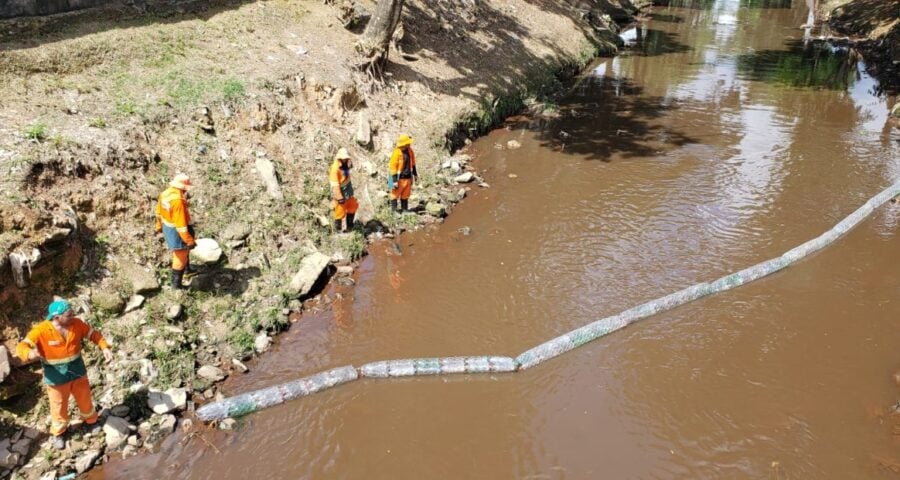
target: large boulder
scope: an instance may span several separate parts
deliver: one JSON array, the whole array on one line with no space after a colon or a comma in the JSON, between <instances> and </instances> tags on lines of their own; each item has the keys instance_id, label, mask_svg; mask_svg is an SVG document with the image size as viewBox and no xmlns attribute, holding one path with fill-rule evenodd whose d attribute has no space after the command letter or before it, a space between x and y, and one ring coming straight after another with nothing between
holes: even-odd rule
<instances>
[{"instance_id":1,"label":"large boulder","mask_svg":"<svg viewBox=\"0 0 900 480\"><path fill-rule=\"evenodd\" d=\"M319 252L315 252L303 258L299 270L292 279L289 286L289 292L292 296L301 297L307 295L319 279L330 263L330 258Z\"/></svg>"},{"instance_id":2,"label":"large boulder","mask_svg":"<svg viewBox=\"0 0 900 480\"><path fill-rule=\"evenodd\" d=\"M196 239L196 247L190 251L190 262L198 264L211 264L219 261L222 255L222 251L219 245L214 239L206 238Z\"/></svg>"},{"instance_id":3,"label":"large boulder","mask_svg":"<svg viewBox=\"0 0 900 480\"><path fill-rule=\"evenodd\" d=\"M147 270L143 267L134 263L128 262L121 262L120 267L121 273L126 281L130 282L134 294L139 294L156 292L160 289L160 285L154 273Z\"/></svg>"},{"instance_id":4,"label":"large boulder","mask_svg":"<svg viewBox=\"0 0 900 480\"><path fill-rule=\"evenodd\" d=\"M83 473L92 467L95 461L99 458L101 454L101 450L88 450L76 459L75 464L76 472L79 474Z\"/></svg>"},{"instance_id":5,"label":"large boulder","mask_svg":"<svg viewBox=\"0 0 900 480\"><path fill-rule=\"evenodd\" d=\"M112 314L118 314L122 312L126 304L119 292L104 290L93 291L91 295L91 302L101 312Z\"/></svg>"}]
</instances>

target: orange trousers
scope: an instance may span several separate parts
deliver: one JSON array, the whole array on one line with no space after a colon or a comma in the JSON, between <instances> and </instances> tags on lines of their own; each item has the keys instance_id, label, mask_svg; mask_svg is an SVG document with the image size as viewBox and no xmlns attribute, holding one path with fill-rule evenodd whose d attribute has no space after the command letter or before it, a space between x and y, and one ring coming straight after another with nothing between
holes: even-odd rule
<instances>
[{"instance_id":1,"label":"orange trousers","mask_svg":"<svg viewBox=\"0 0 900 480\"><path fill-rule=\"evenodd\" d=\"M400 178L396 184L394 189L390 193L390 199L392 200L401 199L405 200L409 198L411 194L412 184L413 182L411 178Z\"/></svg>"},{"instance_id":2,"label":"orange trousers","mask_svg":"<svg viewBox=\"0 0 900 480\"><path fill-rule=\"evenodd\" d=\"M181 271L185 270L188 264L189 260L189 249L180 249L172 251L172 269L177 271Z\"/></svg>"},{"instance_id":3,"label":"orange trousers","mask_svg":"<svg viewBox=\"0 0 900 480\"><path fill-rule=\"evenodd\" d=\"M93 406L91 391L87 376L83 376L73 381L59 385L48 385L47 388L50 406L51 420L51 428L50 433L55 436L61 435L66 431L68 424L69 397L74 395L80 416L85 423L90 424L97 423L98 415Z\"/></svg>"},{"instance_id":4,"label":"orange trousers","mask_svg":"<svg viewBox=\"0 0 900 480\"><path fill-rule=\"evenodd\" d=\"M358 203L355 197L350 197L342 204L338 203L337 201L333 201L334 207L334 219L337 220L343 219L347 214L355 214L358 209Z\"/></svg>"}]
</instances>

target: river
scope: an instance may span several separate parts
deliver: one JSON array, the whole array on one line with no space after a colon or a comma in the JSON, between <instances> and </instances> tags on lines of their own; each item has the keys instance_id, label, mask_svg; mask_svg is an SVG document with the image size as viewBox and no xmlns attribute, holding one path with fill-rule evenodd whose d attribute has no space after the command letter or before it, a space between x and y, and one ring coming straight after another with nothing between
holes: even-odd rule
<instances>
[{"instance_id":1,"label":"river","mask_svg":"<svg viewBox=\"0 0 900 480\"><path fill-rule=\"evenodd\" d=\"M840 49L810 41L819 33L801 28L810 15L803 2L746 0L673 1L623 35L631 47L619 57L598 59L559 103L557 120L515 118L467 149L490 188L475 187L442 226L398 237L399 252L390 242L376 243L357 271L355 288L330 287L331 308L307 314L246 375L232 377L222 388L228 395L253 390L342 365L394 358L492 354L512 356L569 330L651 299L768 259L822 233L900 176L900 132L887 126L888 104L860 62ZM203 430L205 441L174 434L153 454L111 463L91 473L91 478L359 478L614 479L723 478L811 479L896 478L900 451L888 412L899 396L891 375L900 365L900 237L900 207L888 204L831 247L770 277L656 316L533 368L516 374L363 380L244 417L234 432Z\"/></svg>"}]
</instances>

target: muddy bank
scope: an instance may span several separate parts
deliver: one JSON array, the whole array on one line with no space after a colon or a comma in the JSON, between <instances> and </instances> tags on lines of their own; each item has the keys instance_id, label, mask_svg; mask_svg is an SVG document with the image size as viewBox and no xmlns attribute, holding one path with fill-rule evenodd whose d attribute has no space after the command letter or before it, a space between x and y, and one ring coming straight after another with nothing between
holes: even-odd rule
<instances>
[{"instance_id":1,"label":"muddy bank","mask_svg":"<svg viewBox=\"0 0 900 480\"><path fill-rule=\"evenodd\" d=\"M160 437L173 430L178 412L219 395L215 385L226 376L246 371L245 360L269 348L272 336L288 327L317 298L289 286L310 259L321 255L328 259L309 284L322 283L334 274L344 284L370 240L441 220L473 188L488 188L463 156L453 157L449 151L521 108L549 109L562 83L598 54L616 51L618 22L628 21L636 10L630 3L586 2L549 7L522 0L502 5L409 3L384 82L374 82L357 71L353 43L361 28L355 20L343 28L341 5L276 0L235 5L172 17L125 17L110 23L81 20L48 34L8 39L0 47L0 79L6 87L0 95L0 167L4 189L0 198L2 258L44 250L55 212L72 212L79 222L70 240L84 254L51 271L52 285L39 281L40 260L22 286L14 284L10 263L5 263L0 287L6 300L0 309L5 345L12 348L55 293L74 299L81 316L100 328L115 345L117 360L101 366L86 348L95 398L113 420L107 433L95 438L73 437L64 454L51 454L36 440L16 447L26 452L4 467L29 477L84 469L118 449L129 456L143 447L152 450ZM215 239L222 251L202 264L189 293L165 289L169 256L151 232L154 198L176 171L188 172L197 182L191 209L201 238ZM348 236L334 236L330 229L326 167L340 146L349 147L354 157L362 226ZM400 132L414 136L421 181L410 204L418 214L396 217L386 207L386 159ZM4 402L4 431L18 440L43 429L46 411L44 395L37 389ZM354 11L354 18L364 22L365 12ZM162 397L170 408L154 408Z\"/></svg>"},{"instance_id":2,"label":"muddy bank","mask_svg":"<svg viewBox=\"0 0 900 480\"><path fill-rule=\"evenodd\" d=\"M889 0L831 0L822 3L821 9L831 28L839 34L849 36L854 46L866 60L870 72L880 80L883 90L889 95L897 95L900 90L900 14L896 2ZM900 118L900 112L896 115Z\"/></svg>"}]
</instances>

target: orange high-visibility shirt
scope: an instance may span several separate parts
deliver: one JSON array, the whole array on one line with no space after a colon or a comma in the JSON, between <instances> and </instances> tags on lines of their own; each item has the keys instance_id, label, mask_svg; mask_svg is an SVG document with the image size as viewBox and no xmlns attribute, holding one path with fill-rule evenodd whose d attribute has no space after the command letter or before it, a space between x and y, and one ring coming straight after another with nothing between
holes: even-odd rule
<instances>
[{"instance_id":1,"label":"orange high-visibility shirt","mask_svg":"<svg viewBox=\"0 0 900 480\"><path fill-rule=\"evenodd\" d=\"M182 191L174 187L170 187L160 194L156 207L157 227L158 232L164 226L175 229L183 241L187 244L193 244L194 240L188 229L191 220L187 202L183 195Z\"/></svg>"},{"instance_id":2,"label":"orange high-visibility shirt","mask_svg":"<svg viewBox=\"0 0 900 480\"><path fill-rule=\"evenodd\" d=\"M333 196L335 200L346 199L354 195L351 181L349 171L353 163L348 161L346 172L341 166L341 160L335 159L329 170L329 180Z\"/></svg>"},{"instance_id":3,"label":"orange high-visibility shirt","mask_svg":"<svg viewBox=\"0 0 900 480\"><path fill-rule=\"evenodd\" d=\"M410 165L404 165L404 156L401 148L395 148L392 153L389 163L389 175L398 175L405 171L410 173L414 172L416 166L415 155L411 146L407 148L409 153L410 161Z\"/></svg>"},{"instance_id":4,"label":"orange high-visibility shirt","mask_svg":"<svg viewBox=\"0 0 900 480\"><path fill-rule=\"evenodd\" d=\"M44 375L44 382L50 385L59 385L77 379L86 374L86 370L81 354L81 344L85 337L102 349L110 348L100 332L95 330L82 320L75 317L68 327L68 335L64 338L49 320L43 321L33 327L22 341L16 346L16 354L23 362L28 360L28 354L33 349L37 349L39 354L43 357Z\"/></svg>"}]
</instances>

